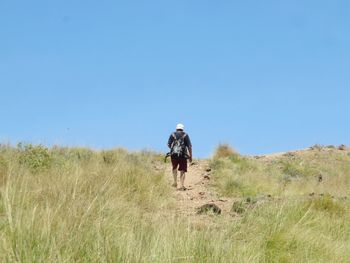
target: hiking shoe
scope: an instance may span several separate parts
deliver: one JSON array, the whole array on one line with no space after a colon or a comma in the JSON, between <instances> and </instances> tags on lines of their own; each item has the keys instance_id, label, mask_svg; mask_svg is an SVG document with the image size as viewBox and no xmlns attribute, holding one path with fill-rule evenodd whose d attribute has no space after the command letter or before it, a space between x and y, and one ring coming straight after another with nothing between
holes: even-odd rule
<instances>
[{"instance_id":1,"label":"hiking shoe","mask_svg":"<svg viewBox=\"0 0 350 263\"><path fill-rule=\"evenodd\" d=\"M176 187L175 188L178 186L176 185L178 184L174 183L173 182L172 187Z\"/></svg>"},{"instance_id":2,"label":"hiking shoe","mask_svg":"<svg viewBox=\"0 0 350 263\"><path fill-rule=\"evenodd\" d=\"M186 191L187 189L187 188L183 186L184 187L179 188L179 191Z\"/></svg>"}]
</instances>

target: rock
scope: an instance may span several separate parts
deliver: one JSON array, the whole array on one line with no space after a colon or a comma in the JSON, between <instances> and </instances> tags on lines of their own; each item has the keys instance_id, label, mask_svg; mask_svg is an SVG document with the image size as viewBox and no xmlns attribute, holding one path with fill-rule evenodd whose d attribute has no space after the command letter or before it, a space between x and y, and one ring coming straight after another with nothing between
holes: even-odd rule
<instances>
[{"instance_id":1,"label":"rock","mask_svg":"<svg viewBox=\"0 0 350 263\"><path fill-rule=\"evenodd\" d=\"M211 168L207 168L206 171L207 172L211 172L213 170Z\"/></svg>"},{"instance_id":2,"label":"rock","mask_svg":"<svg viewBox=\"0 0 350 263\"><path fill-rule=\"evenodd\" d=\"M204 214L209 212L213 212L215 214L219 214L217 215L221 214L221 209L215 204L206 204L198 208L197 214Z\"/></svg>"},{"instance_id":3,"label":"rock","mask_svg":"<svg viewBox=\"0 0 350 263\"><path fill-rule=\"evenodd\" d=\"M311 145L310 150L316 150L320 151L325 147L319 144L316 144L312 146Z\"/></svg>"},{"instance_id":4,"label":"rock","mask_svg":"<svg viewBox=\"0 0 350 263\"><path fill-rule=\"evenodd\" d=\"M210 176L209 175L205 175L204 178L204 179L209 180L210 180Z\"/></svg>"},{"instance_id":5,"label":"rock","mask_svg":"<svg viewBox=\"0 0 350 263\"><path fill-rule=\"evenodd\" d=\"M297 155L296 154L292 152L288 152L282 155L285 157L289 158L293 158Z\"/></svg>"},{"instance_id":6,"label":"rock","mask_svg":"<svg viewBox=\"0 0 350 263\"><path fill-rule=\"evenodd\" d=\"M349 149L347 145L342 144L342 146L341 144L338 148L338 150L340 150L344 151Z\"/></svg>"},{"instance_id":7,"label":"rock","mask_svg":"<svg viewBox=\"0 0 350 263\"><path fill-rule=\"evenodd\" d=\"M247 203L251 203L254 204L258 202L263 201L269 200L273 198L271 194L260 194L255 197L251 198L251 197L246 198L250 200L246 200Z\"/></svg>"},{"instance_id":8,"label":"rock","mask_svg":"<svg viewBox=\"0 0 350 263\"><path fill-rule=\"evenodd\" d=\"M205 195L205 192L199 192L199 195Z\"/></svg>"},{"instance_id":9,"label":"rock","mask_svg":"<svg viewBox=\"0 0 350 263\"><path fill-rule=\"evenodd\" d=\"M257 199L253 197L247 197L246 199L246 203L254 204L257 203Z\"/></svg>"},{"instance_id":10,"label":"rock","mask_svg":"<svg viewBox=\"0 0 350 263\"><path fill-rule=\"evenodd\" d=\"M318 182L322 182L323 181L323 177L321 173L318 177Z\"/></svg>"}]
</instances>

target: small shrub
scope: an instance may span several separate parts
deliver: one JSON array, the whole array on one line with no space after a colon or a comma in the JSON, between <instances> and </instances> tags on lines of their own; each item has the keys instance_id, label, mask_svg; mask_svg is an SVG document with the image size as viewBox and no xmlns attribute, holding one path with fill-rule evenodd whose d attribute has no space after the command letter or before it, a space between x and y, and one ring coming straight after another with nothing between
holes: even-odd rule
<instances>
[{"instance_id":1,"label":"small shrub","mask_svg":"<svg viewBox=\"0 0 350 263\"><path fill-rule=\"evenodd\" d=\"M230 157L229 158L235 157L240 155L232 148L232 147L227 144L220 144L217 148L214 155L214 159L226 158Z\"/></svg>"},{"instance_id":2,"label":"small shrub","mask_svg":"<svg viewBox=\"0 0 350 263\"><path fill-rule=\"evenodd\" d=\"M52 160L49 150L49 149L42 145L39 145L35 146L31 144L25 145L20 144L18 145L19 155L19 163L26 166L27 167L33 171L37 171L39 169L49 168L51 164Z\"/></svg>"},{"instance_id":3,"label":"small shrub","mask_svg":"<svg viewBox=\"0 0 350 263\"><path fill-rule=\"evenodd\" d=\"M231 210L232 211L239 214L243 214L245 212L246 206L245 208L245 203L242 201L237 201L233 203Z\"/></svg>"},{"instance_id":4,"label":"small shrub","mask_svg":"<svg viewBox=\"0 0 350 263\"><path fill-rule=\"evenodd\" d=\"M325 195L313 199L308 203L310 204L314 207L313 208L319 211L324 211L328 212L332 214L343 214L345 211L344 207L342 205L335 201L333 197L329 194L325 194Z\"/></svg>"}]
</instances>

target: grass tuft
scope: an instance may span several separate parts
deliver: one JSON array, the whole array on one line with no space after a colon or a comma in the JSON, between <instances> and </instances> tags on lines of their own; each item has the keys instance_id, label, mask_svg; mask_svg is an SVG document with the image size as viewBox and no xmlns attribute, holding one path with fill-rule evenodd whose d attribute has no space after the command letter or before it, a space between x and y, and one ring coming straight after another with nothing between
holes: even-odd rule
<instances>
[{"instance_id":1,"label":"grass tuft","mask_svg":"<svg viewBox=\"0 0 350 263\"><path fill-rule=\"evenodd\" d=\"M230 145L226 144L220 144L215 151L214 158L214 159L229 158L235 158L239 155Z\"/></svg>"}]
</instances>

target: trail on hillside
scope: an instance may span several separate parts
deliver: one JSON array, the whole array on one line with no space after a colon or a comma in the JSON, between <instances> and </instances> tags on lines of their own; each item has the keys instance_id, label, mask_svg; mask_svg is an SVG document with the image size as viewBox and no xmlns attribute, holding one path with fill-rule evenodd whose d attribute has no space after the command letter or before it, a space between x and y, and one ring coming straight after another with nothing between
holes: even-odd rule
<instances>
[{"instance_id":1,"label":"trail on hillside","mask_svg":"<svg viewBox=\"0 0 350 263\"><path fill-rule=\"evenodd\" d=\"M230 215L230 210L232 206L232 200L228 198L221 197L215 190L212 186L212 181L213 179L211 175L212 172L209 166L209 162L206 160L199 160L190 165L186 174L185 186L187 187L187 191L181 191L174 188L174 192L173 195L176 201L176 207L177 213L182 214L188 216L197 216L198 209L202 206L208 204L214 204L218 206L221 210L221 215ZM172 169L170 164L167 164L166 173L169 179L169 183L172 183L173 178L172 175ZM179 183L179 177L178 179L178 185Z\"/></svg>"}]
</instances>

